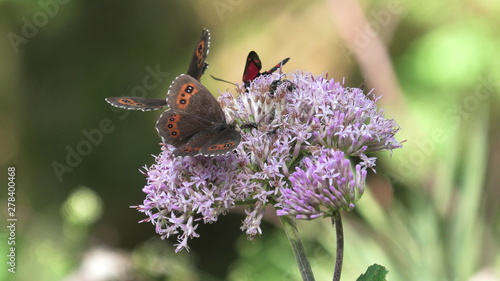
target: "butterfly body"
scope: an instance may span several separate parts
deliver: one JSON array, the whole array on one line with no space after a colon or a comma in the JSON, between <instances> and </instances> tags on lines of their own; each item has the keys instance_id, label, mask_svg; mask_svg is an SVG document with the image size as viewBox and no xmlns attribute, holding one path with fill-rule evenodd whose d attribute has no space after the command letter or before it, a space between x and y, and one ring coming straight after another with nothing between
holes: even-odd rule
<instances>
[{"instance_id":1,"label":"butterfly body","mask_svg":"<svg viewBox=\"0 0 500 281\"><path fill-rule=\"evenodd\" d=\"M173 145L176 148L173 153L174 156L194 156L198 155L211 156L216 156L225 154L233 150L237 147L241 139L241 135L232 124L227 124L225 116L218 102L208 89L201 84L198 80L188 75L183 74L177 77L170 86L167 99L170 109L164 112L158 120L156 126L158 133L164 143Z\"/></svg>"},{"instance_id":2,"label":"butterfly body","mask_svg":"<svg viewBox=\"0 0 500 281\"><path fill-rule=\"evenodd\" d=\"M210 42L210 33L208 29L203 29L200 39L195 48L187 72L187 74L199 81L204 72L208 67L208 63L205 62L209 52ZM160 109L166 106L168 102L166 99L133 97L109 97L104 99L113 106L130 110L138 110L147 111Z\"/></svg>"}]
</instances>

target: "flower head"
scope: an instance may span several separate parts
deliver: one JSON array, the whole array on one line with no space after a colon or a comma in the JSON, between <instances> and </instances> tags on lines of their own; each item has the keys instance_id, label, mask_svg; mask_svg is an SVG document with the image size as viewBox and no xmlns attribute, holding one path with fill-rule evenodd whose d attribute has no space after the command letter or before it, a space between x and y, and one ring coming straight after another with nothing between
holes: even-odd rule
<instances>
[{"instance_id":1,"label":"flower head","mask_svg":"<svg viewBox=\"0 0 500 281\"><path fill-rule=\"evenodd\" d=\"M313 152L311 156L304 157L289 178L291 184L291 188L282 189L282 198L277 211L278 215L293 215L300 219L312 219L323 216L331 216L333 211L340 210L352 210L356 201L360 198L364 190L366 175L366 170L359 164L355 166L355 174L350 160L346 158L344 152L335 150L330 148L326 148Z\"/></svg>"},{"instance_id":2,"label":"flower head","mask_svg":"<svg viewBox=\"0 0 500 281\"><path fill-rule=\"evenodd\" d=\"M147 220L156 225L156 231L164 238L176 234L178 239L177 251L187 247L188 239L197 237L196 229L200 221L211 223L217 221L219 215L224 214L236 205L246 205L246 217L241 228L251 238L261 233L260 224L266 205L273 204L279 215L290 215L302 220L328 216L337 210L352 210L363 193L367 168L374 168L376 158L366 155L372 152L395 149L402 146L394 137L399 128L394 121L383 117L383 112L377 109L374 98L369 98L360 89L343 87L339 82L301 72L289 75L290 80L283 80L279 74L266 75L256 78L247 89L243 85L236 89L240 95L236 97L227 92L220 93L219 101L229 121L241 126L241 143L234 152L219 157L206 157L202 156L179 158L172 157L172 146L164 146L154 165L145 170L148 180L143 190L146 194L145 202L135 208L149 216ZM351 163L350 156L360 157L361 163Z\"/></svg>"}]
</instances>

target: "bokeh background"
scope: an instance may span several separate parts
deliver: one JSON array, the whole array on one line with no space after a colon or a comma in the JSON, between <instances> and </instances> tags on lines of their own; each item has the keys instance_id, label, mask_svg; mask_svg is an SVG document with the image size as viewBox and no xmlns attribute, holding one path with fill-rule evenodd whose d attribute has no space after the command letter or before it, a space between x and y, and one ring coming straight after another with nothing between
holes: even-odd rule
<instances>
[{"instance_id":1,"label":"bokeh background","mask_svg":"<svg viewBox=\"0 0 500 281\"><path fill-rule=\"evenodd\" d=\"M270 209L263 225L263 235L254 242L248 241L238 228L243 217L238 209L222 217L216 224L199 226L201 237L190 242L191 251L174 254L173 240L160 240L149 223L137 224L144 216L128 206L142 203L145 178L138 169L152 164L161 147L154 126L160 112L117 111L104 101L105 97L144 94L149 97L164 97L171 81L186 70L194 47L203 28L210 29L212 37L208 69L202 81L214 94L233 86L210 79L209 74L239 83L248 51L255 50L260 56L264 68L268 69L285 57L292 57L283 71L305 70L341 81L347 86L358 87L366 78L366 87L382 97L378 104L402 126L397 139L405 141L403 149L378 154L377 174L371 173L368 178L368 190L353 213L345 214L345 255L343 280L355 280L370 264L378 263L390 270L389 280L500 280L500 221L499 217L500 127L499 97L500 75L500 2L494 0L438 1L380 0L368 1L265 1L219 0L197 1L135 0L127 1L105 0L0 0L0 150L2 215L6 218L7 167L16 167L16 274L7 272L7 220L3 219L0 230L0 280L263 280L301 280L283 231ZM299 229L306 245L317 280L331 280L335 253L335 236L329 220L299 222ZM144 88L144 79L156 71L155 87Z\"/></svg>"}]
</instances>

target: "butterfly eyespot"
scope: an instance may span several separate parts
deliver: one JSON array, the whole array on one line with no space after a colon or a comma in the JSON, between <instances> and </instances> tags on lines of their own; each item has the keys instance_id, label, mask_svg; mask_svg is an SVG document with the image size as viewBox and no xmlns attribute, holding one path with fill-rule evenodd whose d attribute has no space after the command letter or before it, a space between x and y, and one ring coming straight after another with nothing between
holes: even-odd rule
<instances>
[{"instance_id":1,"label":"butterfly eyespot","mask_svg":"<svg viewBox=\"0 0 500 281\"><path fill-rule=\"evenodd\" d=\"M170 132L171 136L176 137L178 135L178 131L172 131Z\"/></svg>"},{"instance_id":2,"label":"butterfly eyespot","mask_svg":"<svg viewBox=\"0 0 500 281\"><path fill-rule=\"evenodd\" d=\"M167 124L167 128L169 128L170 129L174 127L174 125L172 124Z\"/></svg>"},{"instance_id":3,"label":"butterfly eyespot","mask_svg":"<svg viewBox=\"0 0 500 281\"><path fill-rule=\"evenodd\" d=\"M180 102L182 104L186 104L187 102L187 100L185 99L180 99L179 103Z\"/></svg>"},{"instance_id":4,"label":"butterfly eyespot","mask_svg":"<svg viewBox=\"0 0 500 281\"><path fill-rule=\"evenodd\" d=\"M213 145L208 148L210 150L224 150L228 148L233 147L235 144L236 143L232 141L224 144L221 144Z\"/></svg>"},{"instance_id":5,"label":"butterfly eyespot","mask_svg":"<svg viewBox=\"0 0 500 281\"><path fill-rule=\"evenodd\" d=\"M185 147L181 149L180 148L181 152L190 153L201 150L201 148Z\"/></svg>"},{"instance_id":6,"label":"butterfly eyespot","mask_svg":"<svg viewBox=\"0 0 500 281\"><path fill-rule=\"evenodd\" d=\"M190 94L194 91L194 87L190 85L187 85L185 89L185 92L190 93Z\"/></svg>"}]
</instances>

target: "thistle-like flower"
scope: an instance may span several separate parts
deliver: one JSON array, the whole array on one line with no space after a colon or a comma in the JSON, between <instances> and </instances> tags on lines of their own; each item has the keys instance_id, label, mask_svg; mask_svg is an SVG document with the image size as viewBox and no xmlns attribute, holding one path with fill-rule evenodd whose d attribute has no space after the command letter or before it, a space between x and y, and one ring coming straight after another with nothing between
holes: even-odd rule
<instances>
[{"instance_id":1,"label":"thistle-like flower","mask_svg":"<svg viewBox=\"0 0 500 281\"><path fill-rule=\"evenodd\" d=\"M200 156L176 158L171 154L174 148L168 145L164 146L154 165L145 169L147 183L143 190L147 194L143 204L135 207L149 217L143 221L149 221L156 226L156 231L162 238L177 235L178 242L176 250L188 249L187 240L198 236L196 229L200 221L211 223L237 205L246 205L246 217L241 228L251 239L261 232L260 225L266 205L272 204L280 216L286 215L301 219L310 219L331 216L334 211L353 209L363 193L367 168L374 169L376 158L366 155L372 152L400 148L401 144L394 137L399 128L394 120L384 118L383 112L376 107L376 100L372 94L365 95L361 89L344 87L338 82L306 73L299 72L287 75L289 80L282 80L282 75L274 74L257 77L246 90L242 84L238 89L236 97L226 91L220 94L219 101L229 121L241 126L242 141L233 153L215 157ZM362 160L358 163L352 163L351 156Z\"/></svg>"}]
</instances>

